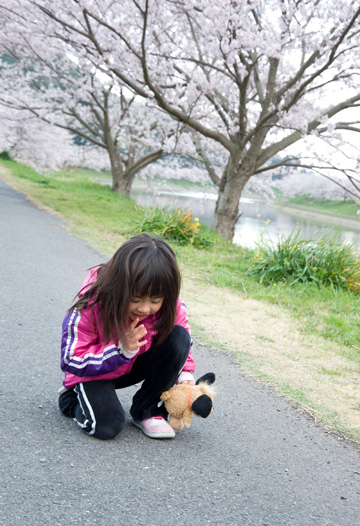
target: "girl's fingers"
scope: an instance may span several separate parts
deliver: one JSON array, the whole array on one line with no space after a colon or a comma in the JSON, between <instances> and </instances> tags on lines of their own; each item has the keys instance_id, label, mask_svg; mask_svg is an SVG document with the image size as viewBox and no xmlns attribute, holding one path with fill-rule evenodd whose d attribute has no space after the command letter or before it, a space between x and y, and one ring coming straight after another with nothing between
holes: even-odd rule
<instances>
[{"instance_id":1,"label":"girl's fingers","mask_svg":"<svg viewBox=\"0 0 360 526\"><path fill-rule=\"evenodd\" d=\"M130 325L130 329L126 334L126 336L129 338L138 338L138 339L146 335L147 333L147 331L143 324L137 327L133 326L135 325L133 324Z\"/></svg>"},{"instance_id":2,"label":"girl's fingers","mask_svg":"<svg viewBox=\"0 0 360 526\"><path fill-rule=\"evenodd\" d=\"M143 338L147 333L147 331L144 326L143 329L140 330L136 332L136 337L139 339Z\"/></svg>"},{"instance_id":3,"label":"girl's fingers","mask_svg":"<svg viewBox=\"0 0 360 526\"><path fill-rule=\"evenodd\" d=\"M135 318L131 324L130 325L130 329L133 330L134 330L136 326L139 322L139 318Z\"/></svg>"},{"instance_id":4,"label":"girl's fingers","mask_svg":"<svg viewBox=\"0 0 360 526\"><path fill-rule=\"evenodd\" d=\"M133 341L137 341L142 339L146 336L147 332L145 328L144 330L137 331L132 333L128 333L127 336L128 339Z\"/></svg>"},{"instance_id":5,"label":"girl's fingers","mask_svg":"<svg viewBox=\"0 0 360 526\"><path fill-rule=\"evenodd\" d=\"M129 329L126 334L127 342L128 340L127 347L130 350L135 350L143 346L147 343L147 340L141 340L147 335L147 331L144 325L137 326L139 319L137 318L130 324Z\"/></svg>"}]
</instances>

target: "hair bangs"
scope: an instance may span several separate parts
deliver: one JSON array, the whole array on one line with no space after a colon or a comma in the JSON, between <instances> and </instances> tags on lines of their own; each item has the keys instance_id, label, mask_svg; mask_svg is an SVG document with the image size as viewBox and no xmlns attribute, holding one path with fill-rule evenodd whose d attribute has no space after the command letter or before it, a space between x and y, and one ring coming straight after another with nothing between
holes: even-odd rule
<instances>
[{"instance_id":1,"label":"hair bangs","mask_svg":"<svg viewBox=\"0 0 360 526\"><path fill-rule=\"evenodd\" d=\"M147 261L143 260L141 265L136 264L135 268L136 270L132 280L133 285L132 288L132 297L162 297L166 295L168 290L167 277L167 268L159 258L149 258Z\"/></svg>"}]
</instances>

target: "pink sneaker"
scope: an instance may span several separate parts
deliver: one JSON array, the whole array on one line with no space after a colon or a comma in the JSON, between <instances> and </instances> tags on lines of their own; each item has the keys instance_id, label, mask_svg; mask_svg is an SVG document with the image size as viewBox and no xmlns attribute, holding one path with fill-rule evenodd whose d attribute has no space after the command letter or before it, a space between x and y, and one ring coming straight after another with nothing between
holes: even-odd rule
<instances>
[{"instance_id":1,"label":"pink sneaker","mask_svg":"<svg viewBox=\"0 0 360 526\"><path fill-rule=\"evenodd\" d=\"M159 416L155 416L150 418L140 421L133 420L132 423L141 429L145 435L151 438L157 438L161 439L166 438L171 438L175 437L175 432L173 428L167 423L163 417Z\"/></svg>"}]
</instances>

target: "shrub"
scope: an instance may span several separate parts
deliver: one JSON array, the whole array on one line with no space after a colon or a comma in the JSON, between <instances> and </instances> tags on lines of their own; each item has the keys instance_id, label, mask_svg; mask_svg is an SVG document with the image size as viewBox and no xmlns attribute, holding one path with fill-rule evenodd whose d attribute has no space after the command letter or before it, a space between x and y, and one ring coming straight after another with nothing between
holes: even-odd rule
<instances>
[{"instance_id":1,"label":"shrub","mask_svg":"<svg viewBox=\"0 0 360 526\"><path fill-rule=\"evenodd\" d=\"M359 256L352 246L337 241L337 234L333 237L326 235L318 240L300 239L300 231L294 229L287 238L282 238L276 243L266 242L262 239L256 249L248 272L260 282L265 285L281 282L285 282L290 285L297 283L315 283L320 286L328 286L338 289L345 289L360 294L360 269Z\"/></svg>"},{"instance_id":2,"label":"shrub","mask_svg":"<svg viewBox=\"0 0 360 526\"><path fill-rule=\"evenodd\" d=\"M7 161L11 161L12 159L8 151L4 150L1 152L0 153L0 159L7 160Z\"/></svg>"},{"instance_id":3,"label":"shrub","mask_svg":"<svg viewBox=\"0 0 360 526\"><path fill-rule=\"evenodd\" d=\"M137 225L135 229L135 233L148 232L160 237L177 242L182 245L190 244L199 248L204 248L213 245L212 241L202 233L200 223L197 218L193 219L191 210L187 211L184 209L170 209L169 207L159 208L148 207L143 210L144 215L141 221L136 221Z\"/></svg>"}]
</instances>

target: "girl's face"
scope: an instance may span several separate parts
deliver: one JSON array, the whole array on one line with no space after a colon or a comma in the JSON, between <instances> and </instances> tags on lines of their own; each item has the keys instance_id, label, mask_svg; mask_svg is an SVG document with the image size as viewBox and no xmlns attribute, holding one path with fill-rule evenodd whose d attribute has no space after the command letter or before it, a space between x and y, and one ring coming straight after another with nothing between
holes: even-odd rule
<instances>
[{"instance_id":1,"label":"girl's face","mask_svg":"<svg viewBox=\"0 0 360 526\"><path fill-rule=\"evenodd\" d=\"M137 297L133 297L129 305L129 317L134 321L137 317L141 321L145 318L150 315L156 314L161 308L163 303L164 297L154 297L146 296L141 298Z\"/></svg>"}]
</instances>

